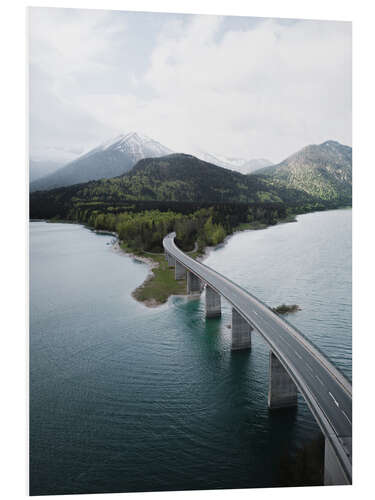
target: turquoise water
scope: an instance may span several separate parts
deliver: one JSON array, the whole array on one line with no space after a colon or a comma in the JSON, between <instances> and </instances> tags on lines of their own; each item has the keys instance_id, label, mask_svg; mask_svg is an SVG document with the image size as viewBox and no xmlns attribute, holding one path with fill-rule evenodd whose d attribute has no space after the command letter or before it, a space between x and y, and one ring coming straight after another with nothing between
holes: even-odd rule
<instances>
[{"instance_id":1,"label":"turquoise water","mask_svg":"<svg viewBox=\"0 0 375 500\"><path fill-rule=\"evenodd\" d=\"M252 352L230 352L230 307L223 303L223 319L206 321L204 317L204 298L174 297L164 306L150 310L132 299L131 292L147 275L148 267L114 250L111 236L96 234L79 225L32 222L30 226L30 482L32 494L54 494L162 490L264 487L278 484L280 462L288 449L294 449L319 433L318 428L301 398L297 409L271 413L267 407L268 350L262 339L254 335ZM247 288L270 305L297 303L303 310L287 318L314 341L347 376L351 378L351 210L338 210L299 216L298 222L234 235L225 246L211 252L205 262Z\"/></svg>"}]
</instances>

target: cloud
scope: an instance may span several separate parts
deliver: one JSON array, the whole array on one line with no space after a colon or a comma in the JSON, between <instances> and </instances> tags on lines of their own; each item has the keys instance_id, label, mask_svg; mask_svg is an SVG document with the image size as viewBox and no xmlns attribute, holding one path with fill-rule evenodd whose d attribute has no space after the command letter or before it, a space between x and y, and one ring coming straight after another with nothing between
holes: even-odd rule
<instances>
[{"instance_id":1,"label":"cloud","mask_svg":"<svg viewBox=\"0 0 375 500\"><path fill-rule=\"evenodd\" d=\"M47 75L44 81L45 92L53 96L60 105L50 105L63 120L64 126L45 137L45 143L57 141L64 135L63 127L73 127L76 133L75 141L86 145L114 133L131 130L140 130L175 150L189 152L202 149L221 154L248 158L263 157L278 161L306 144L332 139L351 145L351 23L320 21L284 21L261 19L244 24L244 17L237 26L233 17L229 27L224 17L117 13L101 11L70 11L61 14L61 9L35 9L45 11L32 20L31 62ZM48 121L43 110L38 110L38 102L33 101L34 126L41 128L41 123ZM81 122L86 124L80 132L74 124ZM155 20L154 29L150 29L150 18ZM43 87L40 79L31 83Z\"/></svg>"}]
</instances>

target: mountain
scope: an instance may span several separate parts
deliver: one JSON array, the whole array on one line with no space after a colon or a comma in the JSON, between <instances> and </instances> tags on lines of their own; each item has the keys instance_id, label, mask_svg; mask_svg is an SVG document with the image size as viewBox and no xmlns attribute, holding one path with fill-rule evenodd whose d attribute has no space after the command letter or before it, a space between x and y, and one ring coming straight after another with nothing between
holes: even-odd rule
<instances>
[{"instance_id":1,"label":"mountain","mask_svg":"<svg viewBox=\"0 0 375 500\"><path fill-rule=\"evenodd\" d=\"M29 163L29 177L30 183L40 178L50 174L62 167L64 163L60 162L61 161L38 160L30 158Z\"/></svg>"},{"instance_id":2,"label":"mountain","mask_svg":"<svg viewBox=\"0 0 375 500\"><path fill-rule=\"evenodd\" d=\"M30 184L30 191L43 190L80 183L103 178L108 178L120 175L131 169L140 159L151 157L160 157L171 153L172 151L158 142L144 135L134 132L121 135L93 149L54 172L35 181Z\"/></svg>"},{"instance_id":3,"label":"mountain","mask_svg":"<svg viewBox=\"0 0 375 500\"><path fill-rule=\"evenodd\" d=\"M122 190L138 199L185 201L281 201L275 189L269 187L268 183L255 177L251 178L240 173L202 160L192 155L180 154L172 154L161 158L153 158L141 160L128 174L112 181L119 184Z\"/></svg>"},{"instance_id":4,"label":"mountain","mask_svg":"<svg viewBox=\"0 0 375 500\"><path fill-rule=\"evenodd\" d=\"M274 165L272 164L274 163L266 159L261 158L257 159L252 159L246 162L242 169L244 174L249 174L254 172L259 169Z\"/></svg>"},{"instance_id":5,"label":"mountain","mask_svg":"<svg viewBox=\"0 0 375 500\"><path fill-rule=\"evenodd\" d=\"M232 158L205 152L203 151L199 151L194 155L198 158L202 160L221 167L232 170L237 171L243 174L248 174L257 169L268 166L273 164L269 160L261 159L256 159L248 160L240 158Z\"/></svg>"},{"instance_id":6,"label":"mountain","mask_svg":"<svg viewBox=\"0 0 375 500\"><path fill-rule=\"evenodd\" d=\"M184 154L173 154L158 158L141 159L129 172L117 177L93 181L50 190L33 192L30 196L30 217L35 218L71 218L73 213L78 220L84 219L86 212L105 207L111 210L127 209L128 204L136 201L153 202L192 202L200 204L227 202L236 203L255 203L286 202L301 205L307 203L315 204L317 200L303 192L296 189L273 185L266 176L244 175L203 161L193 156Z\"/></svg>"},{"instance_id":7,"label":"mountain","mask_svg":"<svg viewBox=\"0 0 375 500\"><path fill-rule=\"evenodd\" d=\"M323 200L333 201L335 200L350 201L352 190L352 148L335 141L330 140L318 145L311 145L307 146L290 156L279 164L256 170L253 174L260 175L271 182L273 186L281 186L301 190L310 195Z\"/></svg>"},{"instance_id":8,"label":"mountain","mask_svg":"<svg viewBox=\"0 0 375 500\"><path fill-rule=\"evenodd\" d=\"M107 207L108 211L115 210L124 210L135 201L144 202L192 202L199 204L227 202L260 203L284 202L290 206L298 206L298 211L310 211L314 209L333 208L351 203L351 148L332 141L328 141L320 145L308 146L277 165L264 168L250 175L245 175L201 160L193 156L184 154L172 154L160 157L142 159L129 171L116 177L96 180L49 190L33 192L30 196L30 217L35 218L71 218L73 213L75 219L85 220L85 212Z\"/></svg>"}]
</instances>

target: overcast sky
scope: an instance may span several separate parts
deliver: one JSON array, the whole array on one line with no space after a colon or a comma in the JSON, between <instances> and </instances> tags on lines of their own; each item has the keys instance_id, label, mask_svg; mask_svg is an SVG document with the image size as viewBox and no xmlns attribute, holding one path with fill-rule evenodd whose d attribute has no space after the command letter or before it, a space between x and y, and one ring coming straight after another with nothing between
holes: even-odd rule
<instances>
[{"instance_id":1,"label":"overcast sky","mask_svg":"<svg viewBox=\"0 0 375 500\"><path fill-rule=\"evenodd\" d=\"M30 155L38 158L67 160L119 133L137 131L152 137L175 151L190 153L201 150L233 157L264 158L278 162L305 145L333 139L351 146L351 24L346 22L285 20L254 18L41 8L31 8L29 12L30 26Z\"/></svg>"}]
</instances>

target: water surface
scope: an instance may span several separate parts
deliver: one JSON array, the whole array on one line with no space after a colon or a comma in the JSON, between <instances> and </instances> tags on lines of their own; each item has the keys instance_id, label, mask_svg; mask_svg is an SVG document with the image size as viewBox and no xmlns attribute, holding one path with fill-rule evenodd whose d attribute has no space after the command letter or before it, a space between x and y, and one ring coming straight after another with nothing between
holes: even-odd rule
<instances>
[{"instance_id":1,"label":"water surface","mask_svg":"<svg viewBox=\"0 0 375 500\"><path fill-rule=\"evenodd\" d=\"M173 297L168 304L150 310L132 299L131 291L144 280L148 272L147 267L114 250L109 235L98 235L79 225L33 222L30 227L30 481L32 494L54 494L162 490L262 487L278 484L279 466L287 449L293 449L320 432L302 399L297 409L271 413L267 408L268 350L262 339L254 335L252 352L230 352L230 306L223 303L223 319L206 321L204 317L204 298ZM277 305L283 302L299 304L303 310L288 318L321 348L347 376L351 377L351 210L340 210L299 216L297 223L235 234L225 246L210 253L206 263L239 283L270 305Z\"/></svg>"}]
</instances>

